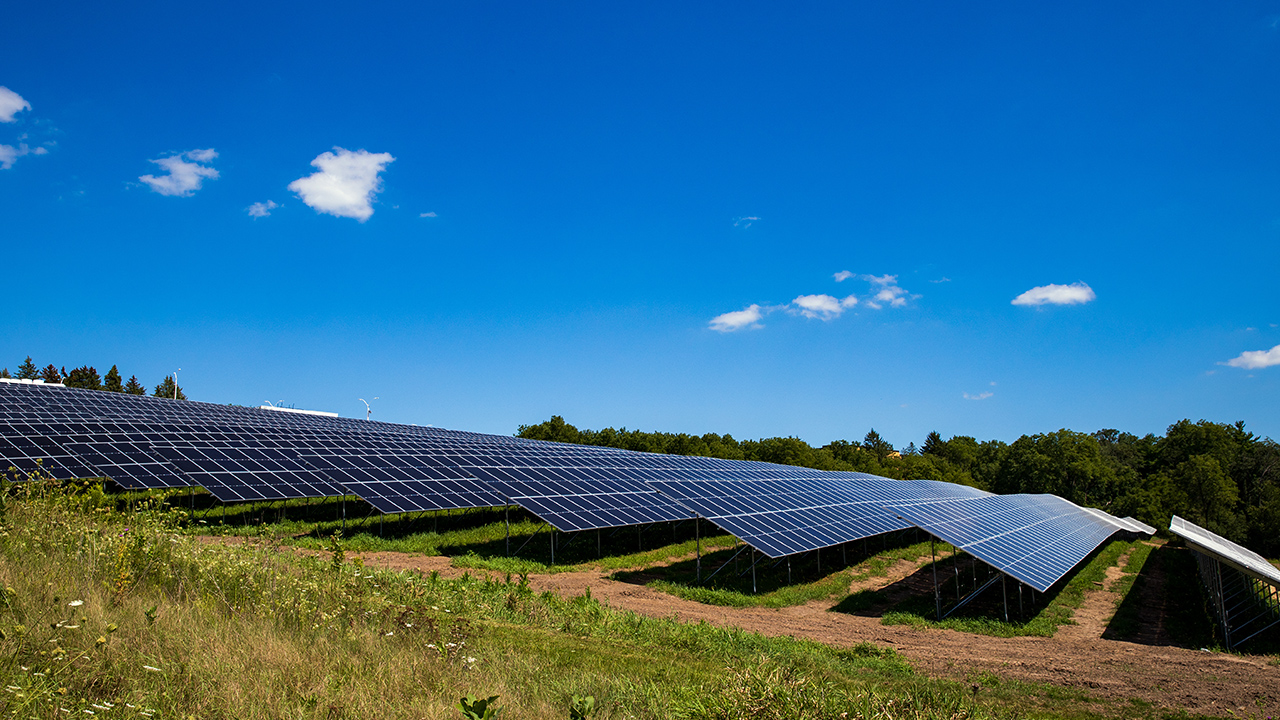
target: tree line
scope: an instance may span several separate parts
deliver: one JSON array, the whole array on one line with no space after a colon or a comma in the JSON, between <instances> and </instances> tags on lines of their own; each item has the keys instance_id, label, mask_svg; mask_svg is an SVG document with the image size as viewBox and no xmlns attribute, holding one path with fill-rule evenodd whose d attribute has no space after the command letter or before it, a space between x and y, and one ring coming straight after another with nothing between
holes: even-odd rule
<instances>
[{"instance_id":1,"label":"tree line","mask_svg":"<svg viewBox=\"0 0 1280 720\"><path fill-rule=\"evenodd\" d=\"M838 440L816 448L793 436L740 441L729 435L646 432L626 429L580 430L556 415L546 422L518 427L517 437L640 451L759 461L821 469L859 471L896 479L928 479L962 484L997 493L1051 493L1081 505L1100 508L1117 516L1132 516L1160 529L1167 528L1174 513L1269 557L1280 557L1280 444L1247 431L1242 421L1234 424L1181 420L1169 426L1163 435L1138 436L1113 429L1084 433L1064 429L1049 433L1025 435L1010 443L958 435L945 440L936 432L930 432L918 448L912 443L898 451L872 428L861 441Z\"/></svg>"},{"instance_id":2,"label":"tree line","mask_svg":"<svg viewBox=\"0 0 1280 720\"><path fill-rule=\"evenodd\" d=\"M64 365L60 368L51 363L41 371L29 355L19 366L16 375L11 374L7 367L0 369L0 378L10 378L34 380L42 380L47 383L61 383L68 387L136 395L146 395L146 389L134 375L124 382L116 365L112 365L109 371L104 376L99 374L95 367L88 365L77 367L68 372ZM154 397L175 398L183 400L187 399L180 386L175 386L174 377L166 375L163 381L156 385L152 394Z\"/></svg>"}]
</instances>

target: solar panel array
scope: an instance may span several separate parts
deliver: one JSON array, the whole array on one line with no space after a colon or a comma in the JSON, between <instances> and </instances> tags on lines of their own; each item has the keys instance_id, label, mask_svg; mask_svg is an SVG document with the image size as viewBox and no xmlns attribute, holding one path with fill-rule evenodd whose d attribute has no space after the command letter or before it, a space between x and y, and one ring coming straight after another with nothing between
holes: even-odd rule
<instances>
[{"instance_id":1,"label":"solar panel array","mask_svg":"<svg viewBox=\"0 0 1280 720\"><path fill-rule=\"evenodd\" d=\"M27 473L39 464L56 478L107 477L126 488L205 487L222 502L357 495L384 513L518 505L565 532L704 517L772 558L835 545L915 525L961 547L1031 586L1044 590L1117 530L1152 532L1148 525L1077 507L1053 496L996 496L964 486L926 480L898 481L855 472L830 472L758 462L652 454L407 425L0 381L0 466Z\"/></svg>"},{"instance_id":2,"label":"solar panel array","mask_svg":"<svg viewBox=\"0 0 1280 720\"><path fill-rule=\"evenodd\" d=\"M1040 591L1046 591L1114 534L1128 528L1110 516L1104 517L1054 495L990 495L988 496L895 506L895 510L904 520L965 551L1012 577Z\"/></svg>"}]
</instances>

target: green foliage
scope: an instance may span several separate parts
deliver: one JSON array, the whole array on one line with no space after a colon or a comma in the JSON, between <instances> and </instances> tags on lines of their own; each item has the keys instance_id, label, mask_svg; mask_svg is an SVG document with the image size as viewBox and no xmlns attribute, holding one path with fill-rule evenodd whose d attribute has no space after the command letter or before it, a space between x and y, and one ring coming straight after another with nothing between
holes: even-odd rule
<instances>
[{"instance_id":1,"label":"green foliage","mask_svg":"<svg viewBox=\"0 0 1280 720\"><path fill-rule=\"evenodd\" d=\"M27 356L23 363L19 367L17 377L19 379L24 379L33 380L39 378L40 374L36 366L33 362L31 357Z\"/></svg>"},{"instance_id":2,"label":"green foliage","mask_svg":"<svg viewBox=\"0 0 1280 720\"><path fill-rule=\"evenodd\" d=\"M478 699L473 694L469 694L460 699L457 708L467 720L490 720L497 717L502 709L495 704L499 696L495 695L484 699Z\"/></svg>"},{"instance_id":3,"label":"green foliage","mask_svg":"<svg viewBox=\"0 0 1280 720\"><path fill-rule=\"evenodd\" d=\"M121 376L116 365L113 365L104 377L102 389L109 392L124 392Z\"/></svg>"},{"instance_id":4,"label":"green foliage","mask_svg":"<svg viewBox=\"0 0 1280 720\"><path fill-rule=\"evenodd\" d=\"M586 720L595 714L596 706L594 696L590 695L581 696L576 694L572 696L570 703L570 712L569 716L570 720Z\"/></svg>"},{"instance_id":5,"label":"green foliage","mask_svg":"<svg viewBox=\"0 0 1280 720\"><path fill-rule=\"evenodd\" d=\"M64 384L68 387L93 390L102 390L102 382L97 370L93 366L84 365L70 371L64 380Z\"/></svg>"},{"instance_id":6,"label":"green foliage","mask_svg":"<svg viewBox=\"0 0 1280 720\"><path fill-rule=\"evenodd\" d=\"M131 376L125 385L123 391L128 394L135 395L146 395L145 387L137 380L136 376Z\"/></svg>"},{"instance_id":7,"label":"green foliage","mask_svg":"<svg viewBox=\"0 0 1280 720\"><path fill-rule=\"evenodd\" d=\"M187 398L182 390L180 386L176 386L173 376L167 374L162 382L155 387L153 397L175 399L175 387L176 389L176 399L181 400L186 400Z\"/></svg>"},{"instance_id":8,"label":"green foliage","mask_svg":"<svg viewBox=\"0 0 1280 720\"><path fill-rule=\"evenodd\" d=\"M12 377L7 367L3 367L5 368L0 368L0 379L11 379Z\"/></svg>"},{"instance_id":9,"label":"green foliage","mask_svg":"<svg viewBox=\"0 0 1280 720\"><path fill-rule=\"evenodd\" d=\"M50 364L40 373L39 378L48 383L60 383L65 375L65 372L61 372L52 364Z\"/></svg>"}]
</instances>

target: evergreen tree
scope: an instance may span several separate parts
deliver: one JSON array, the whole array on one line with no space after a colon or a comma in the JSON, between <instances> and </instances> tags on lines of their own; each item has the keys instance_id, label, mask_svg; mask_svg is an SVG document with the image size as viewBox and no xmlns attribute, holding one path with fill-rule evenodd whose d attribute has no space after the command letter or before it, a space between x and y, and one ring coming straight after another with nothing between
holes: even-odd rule
<instances>
[{"instance_id":1,"label":"evergreen tree","mask_svg":"<svg viewBox=\"0 0 1280 720\"><path fill-rule=\"evenodd\" d=\"M155 388L153 395L154 397L175 399L175 383L172 376L166 375L162 383L158 384ZM180 387L176 385L176 398L180 400L186 400L187 398Z\"/></svg>"},{"instance_id":2,"label":"evergreen tree","mask_svg":"<svg viewBox=\"0 0 1280 720\"><path fill-rule=\"evenodd\" d=\"M923 454L940 456L944 454L945 444L939 433L935 431L931 431L927 436L920 450Z\"/></svg>"},{"instance_id":3,"label":"evergreen tree","mask_svg":"<svg viewBox=\"0 0 1280 720\"><path fill-rule=\"evenodd\" d=\"M0 370L0 378L8 379L12 377L10 373L6 367Z\"/></svg>"},{"instance_id":4,"label":"evergreen tree","mask_svg":"<svg viewBox=\"0 0 1280 720\"><path fill-rule=\"evenodd\" d=\"M54 365L50 364L43 370L39 377L47 383L60 383L62 379L63 375Z\"/></svg>"},{"instance_id":5,"label":"evergreen tree","mask_svg":"<svg viewBox=\"0 0 1280 720\"><path fill-rule=\"evenodd\" d=\"M890 443L886 441L872 428L866 435L862 443L862 447L872 452L879 458L887 457L889 453L893 452L894 448Z\"/></svg>"},{"instance_id":6,"label":"evergreen tree","mask_svg":"<svg viewBox=\"0 0 1280 720\"><path fill-rule=\"evenodd\" d=\"M914 442L909 442L908 446L902 450L902 455L911 456L921 454L917 448L914 444Z\"/></svg>"},{"instance_id":7,"label":"evergreen tree","mask_svg":"<svg viewBox=\"0 0 1280 720\"><path fill-rule=\"evenodd\" d=\"M17 378L22 379L34 380L40 377L40 373L33 362L31 357L27 356L25 360L19 367Z\"/></svg>"},{"instance_id":8,"label":"evergreen tree","mask_svg":"<svg viewBox=\"0 0 1280 720\"><path fill-rule=\"evenodd\" d=\"M94 367L85 365L74 369L66 376L64 384L70 387L93 390L102 390L101 377Z\"/></svg>"},{"instance_id":9,"label":"evergreen tree","mask_svg":"<svg viewBox=\"0 0 1280 720\"><path fill-rule=\"evenodd\" d=\"M113 365L104 378L103 390L111 392L123 392L122 380L116 365Z\"/></svg>"},{"instance_id":10,"label":"evergreen tree","mask_svg":"<svg viewBox=\"0 0 1280 720\"><path fill-rule=\"evenodd\" d=\"M145 389L137 379L136 376L131 376L125 385L123 390L126 394L137 395L141 396L146 394Z\"/></svg>"}]
</instances>

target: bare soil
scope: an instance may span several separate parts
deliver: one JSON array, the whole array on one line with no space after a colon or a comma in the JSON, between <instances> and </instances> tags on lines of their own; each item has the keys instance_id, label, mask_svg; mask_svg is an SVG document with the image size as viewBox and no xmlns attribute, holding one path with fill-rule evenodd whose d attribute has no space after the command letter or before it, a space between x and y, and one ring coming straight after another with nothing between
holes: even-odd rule
<instances>
[{"instance_id":1,"label":"bare soil","mask_svg":"<svg viewBox=\"0 0 1280 720\"><path fill-rule=\"evenodd\" d=\"M653 617L739 628L766 635L805 638L841 648L867 641L894 648L922 674L970 682L979 693L983 684L1019 682L1045 684L1075 690L1099 703L1095 711L1123 715L1131 699L1193 714L1262 718L1280 715L1280 667L1273 656L1244 656L1171 646L1159 620L1161 607L1153 598L1169 596L1160 577L1148 577L1144 594L1144 626L1156 629L1136 643L1102 637L1119 597L1110 587L1122 573L1115 567L1108 570L1106 583L1087 594L1084 604L1075 612L1075 624L1062 626L1054 637L999 638L947 630L881 625L878 613L852 614L831 611L834 601L820 601L779 609L712 606L671 596L641 584L610 579L604 571L594 570L528 576L532 589L574 597L587 593L612 607ZM360 557L366 566L402 571L437 572L444 578L485 572L455 568L448 557L432 557L394 552L348 553L349 558ZM880 589L890 596L932 591L931 581L917 564L902 560L890 568L887 576L856 582L851 590Z\"/></svg>"}]
</instances>

